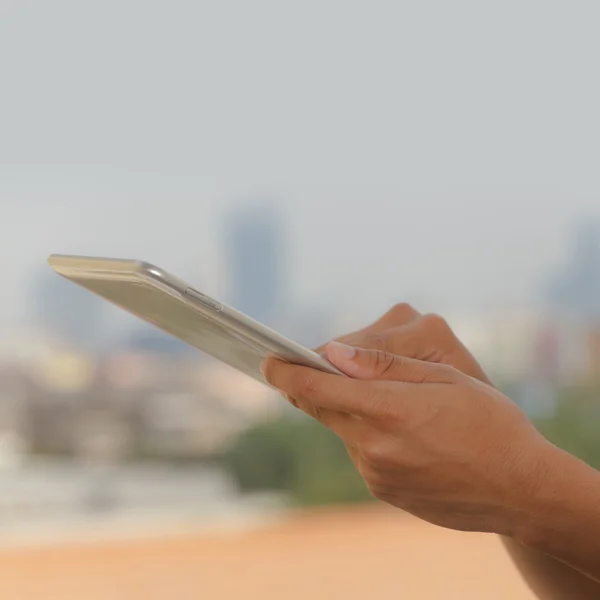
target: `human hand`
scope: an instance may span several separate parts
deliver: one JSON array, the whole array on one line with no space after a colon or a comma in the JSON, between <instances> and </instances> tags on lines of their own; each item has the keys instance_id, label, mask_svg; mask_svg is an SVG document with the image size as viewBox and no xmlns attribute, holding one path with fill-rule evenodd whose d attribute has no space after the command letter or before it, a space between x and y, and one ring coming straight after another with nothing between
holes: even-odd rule
<instances>
[{"instance_id":1,"label":"human hand","mask_svg":"<svg viewBox=\"0 0 600 600\"><path fill-rule=\"evenodd\" d=\"M407 304L398 304L369 326L355 332L344 335L335 340L354 347L378 350L425 361L449 365L468 375L491 385L491 382L477 361L457 337L444 319L438 315L430 314L423 315ZM323 353L325 345L316 350Z\"/></svg>"},{"instance_id":2,"label":"human hand","mask_svg":"<svg viewBox=\"0 0 600 600\"><path fill-rule=\"evenodd\" d=\"M530 501L555 449L541 436L517 406L495 389L446 365L425 362L376 350L357 349L333 342L326 347L326 356L336 366L351 377L346 378L270 359L263 366L266 379L289 398L292 403L334 431L344 441L355 464L374 496L432 523L454 529L493 532L511 536L531 507Z\"/></svg>"}]
</instances>

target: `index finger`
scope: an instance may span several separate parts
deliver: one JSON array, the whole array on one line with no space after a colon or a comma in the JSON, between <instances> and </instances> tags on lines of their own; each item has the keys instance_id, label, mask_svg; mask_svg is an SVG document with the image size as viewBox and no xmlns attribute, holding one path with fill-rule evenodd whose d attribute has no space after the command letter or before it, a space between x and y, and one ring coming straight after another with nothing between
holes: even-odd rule
<instances>
[{"instance_id":1,"label":"index finger","mask_svg":"<svg viewBox=\"0 0 600 600\"><path fill-rule=\"evenodd\" d=\"M268 359L263 365L263 372L266 379L271 385L291 397L327 410L356 415L368 419L401 418L406 412L409 402L422 395L422 389L426 384L417 384L404 382L354 379L326 373L309 368L291 364L275 359Z\"/></svg>"}]
</instances>

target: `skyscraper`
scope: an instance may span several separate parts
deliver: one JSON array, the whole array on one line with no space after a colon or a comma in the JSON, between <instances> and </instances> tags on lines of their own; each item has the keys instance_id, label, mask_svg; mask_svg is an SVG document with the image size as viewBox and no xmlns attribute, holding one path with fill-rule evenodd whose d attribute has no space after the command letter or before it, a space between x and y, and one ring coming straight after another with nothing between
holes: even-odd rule
<instances>
[{"instance_id":1,"label":"skyscraper","mask_svg":"<svg viewBox=\"0 0 600 600\"><path fill-rule=\"evenodd\" d=\"M230 284L230 302L232 306L258 320L269 323L275 318L276 311L281 304L284 289L284 241L279 211L272 205L266 204L239 209L228 217L225 228L226 255L231 279Z\"/></svg>"}]
</instances>

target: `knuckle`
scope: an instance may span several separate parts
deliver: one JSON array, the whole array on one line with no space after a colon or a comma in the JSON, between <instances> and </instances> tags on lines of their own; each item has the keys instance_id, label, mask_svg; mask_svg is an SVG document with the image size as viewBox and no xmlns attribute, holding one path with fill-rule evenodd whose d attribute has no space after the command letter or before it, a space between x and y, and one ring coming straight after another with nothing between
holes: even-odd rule
<instances>
[{"instance_id":1,"label":"knuckle","mask_svg":"<svg viewBox=\"0 0 600 600\"><path fill-rule=\"evenodd\" d=\"M364 443L361 448L362 453L365 460L370 466L376 469L388 465L390 460L389 453L389 448L379 439L375 438ZM369 480L379 480L381 475L371 469L369 471Z\"/></svg>"},{"instance_id":2,"label":"knuckle","mask_svg":"<svg viewBox=\"0 0 600 600\"><path fill-rule=\"evenodd\" d=\"M438 367L439 371L444 377L448 379L453 380L457 378L461 375L460 371L453 366L448 364L439 364Z\"/></svg>"},{"instance_id":3,"label":"knuckle","mask_svg":"<svg viewBox=\"0 0 600 600\"><path fill-rule=\"evenodd\" d=\"M365 404L366 408L365 412L373 418L380 421L391 421L396 417L393 403L388 394L379 389L366 398Z\"/></svg>"},{"instance_id":4,"label":"knuckle","mask_svg":"<svg viewBox=\"0 0 600 600\"><path fill-rule=\"evenodd\" d=\"M311 399L315 394L317 390L317 387L313 377L311 375L309 370L301 369L293 378L291 388L292 386L292 395L301 398Z\"/></svg>"},{"instance_id":5,"label":"knuckle","mask_svg":"<svg viewBox=\"0 0 600 600\"><path fill-rule=\"evenodd\" d=\"M386 314L386 316L391 318L400 322L404 322L412 319L418 314L416 310L408 303L403 302L396 304L390 308Z\"/></svg>"},{"instance_id":6,"label":"knuckle","mask_svg":"<svg viewBox=\"0 0 600 600\"><path fill-rule=\"evenodd\" d=\"M417 379L422 383L442 383L452 379L452 368L445 364L435 362L437 363L427 363L413 370L415 379Z\"/></svg>"},{"instance_id":7,"label":"knuckle","mask_svg":"<svg viewBox=\"0 0 600 600\"><path fill-rule=\"evenodd\" d=\"M423 324L426 330L433 332L434 334L446 336L451 335L452 331L449 325L446 320L441 316L435 313L429 313L423 316Z\"/></svg>"},{"instance_id":8,"label":"knuckle","mask_svg":"<svg viewBox=\"0 0 600 600\"><path fill-rule=\"evenodd\" d=\"M322 423L322 424L326 424L326 415L324 410L320 406L316 405L312 405L309 409L310 416L311 416L316 420Z\"/></svg>"},{"instance_id":9,"label":"knuckle","mask_svg":"<svg viewBox=\"0 0 600 600\"><path fill-rule=\"evenodd\" d=\"M423 383L451 383L456 381L456 379L460 377L460 372L451 365L441 362L437 362L434 364L428 364L422 376Z\"/></svg>"},{"instance_id":10,"label":"knuckle","mask_svg":"<svg viewBox=\"0 0 600 600\"><path fill-rule=\"evenodd\" d=\"M293 397L286 394L283 394L283 397L295 408L299 409L300 407L297 400Z\"/></svg>"},{"instance_id":11,"label":"knuckle","mask_svg":"<svg viewBox=\"0 0 600 600\"><path fill-rule=\"evenodd\" d=\"M395 363L395 358L393 355L383 351L378 351L373 354L373 359L374 365L376 372L380 375L385 375L394 367Z\"/></svg>"},{"instance_id":12,"label":"knuckle","mask_svg":"<svg viewBox=\"0 0 600 600\"><path fill-rule=\"evenodd\" d=\"M366 349L373 350L381 352L389 352L392 345L392 341L390 335L387 333L380 333L378 334L373 334L365 338L363 341L362 347Z\"/></svg>"}]
</instances>

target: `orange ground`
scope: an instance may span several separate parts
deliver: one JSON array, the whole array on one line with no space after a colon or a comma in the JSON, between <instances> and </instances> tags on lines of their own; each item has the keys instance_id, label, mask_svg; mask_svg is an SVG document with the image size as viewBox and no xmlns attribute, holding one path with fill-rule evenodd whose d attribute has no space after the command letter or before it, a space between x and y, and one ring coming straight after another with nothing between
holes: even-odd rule
<instances>
[{"instance_id":1,"label":"orange ground","mask_svg":"<svg viewBox=\"0 0 600 600\"><path fill-rule=\"evenodd\" d=\"M250 531L234 533L161 536L153 539L71 543L58 547L4 548L0 550L0 598L7 600L17 599L72 600L184 600L193 599L322 600L326 599L409 600L533 600L513 570L498 541L492 536L444 531L388 509L369 508L300 515Z\"/></svg>"}]
</instances>

